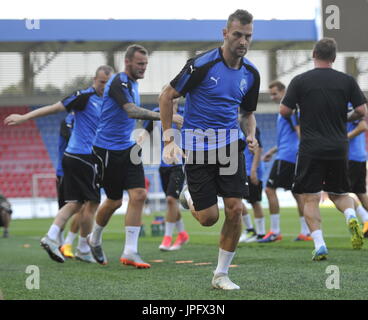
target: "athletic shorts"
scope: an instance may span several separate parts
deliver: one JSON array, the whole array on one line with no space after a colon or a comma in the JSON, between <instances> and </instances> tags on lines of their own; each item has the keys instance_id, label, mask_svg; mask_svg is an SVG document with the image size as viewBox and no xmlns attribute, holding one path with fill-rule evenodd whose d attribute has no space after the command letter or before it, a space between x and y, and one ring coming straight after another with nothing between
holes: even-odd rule
<instances>
[{"instance_id":1,"label":"athletic shorts","mask_svg":"<svg viewBox=\"0 0 368 320\"><path fill-rule=\"evenodd\" d=\"M248 181L249 190L249 194L246 198L247 202L251 204L262 201L262 195L263 185L262 180L261 182L260 180L258 185L253 184L251 181L249 176L247 177Z\"/></svg>"},{"instance_id":2,"label":"athletic shorts","mask_svg":"<svg viewBox=\"0 0 368 320\"><path fill-rule=\"evenodd\" d=\"M91 154L73 154L65 152L62 160L62 164L64 173L63 183L63 193L65 202L82 202L89 201L100 202L100 195L99 176L94 156Z\"/></svg>"},{"instance_id":3,"label":"athletic shorts","mask_svg":"<svg viewBox=\"0 0 368 320\"><path fill-rule=\"evenodd\" d=\"M108 199L114 200L118 200L122 199L123 191L135 188L145 188L145 177L142 162L135 164L132 162L130 154L135 145L127 149L119 151L103 149L95 146L93 148L93 152L97 159L101 173L102 186L104 189ZM141 152L140 150L139 155L140 157Z\"/></svg>"},{"instance_id":4,"label":"athletic shorts","mask_svg":"<svg viewBox=\"0 0 368 320\"><path fill-rule=\"evenodd\" d=\"M329 160L311 158L307 156L299 155L297 160L295 180L292 191L297 194L308 193L317 193L323 191L335 194L345 194L349 192L350 188L348 176L348 161L345 159L327 159Z\"/></svg>"},{"instance_id":5,"label":"athletic shorts","mask_svg":"<svg viewBox=\"0 0 368 320\"><path fill-rule=\"evenodd\" d=\"M175 198L176 199L178 199L181 191L183 187L185 175L184 177L183 167L180 165L176 165L178 166L171 166L167 167L161 166L159 169L160 176L162 188L166 196L171 196Z\"/></svg>"},{"instance_id":6,"label":"athletic shorts","mask_svg":"<svg viewBox=\"0 0 368 320\"><path fill-rule=\"evenodd\" d=\"M64 194L64 185L63 180L64 182L64 176L56 176L56 188L57 192L58 204L59 209L60 209L65 205Z\"/></svg>"},{"instance_id":7,"label":"athletic shorts","mask_svg":"<svg viewBox=\"0 0 368 320\"><path fill-rule=\"evenodd\" d=\"M237 149L237 153L232 155L231 158L237 161L237 166L235 162L231 164L231 171L235 172L230 175L221 173L220 170L229 169L229 164L222 164L217 158L214 164L208 164L211 163L208 158L209 153L206 150L202 158L197 155L200 152L186 151L186 155L189 156L189 161L185 165L185 171L188 187L193 203L194 207L197 211L206 209L217 203L217 196L228 198L246 198L249 193L246 173L244 153L243 154L244 145L240 139L239 146ZM231 149L227 145L226 149L228 156ZM201 164L197 159L203 160Z\"/></svg>"},{"instance_id":8,"label":"athletic shorts","mask_svg":"<svg viewBox=\"0 0 368 320\"><path fill-rule=\"evenodd\" d=\"M275 160L272 167L266 186L273 189L282 188L286 190L291 190L294 179L295 165L295 164L287 161L281 160Z\"/></svg>"},{"instance_id":9,"label":"athletic shorts","mask_svg":"<svg viewBox=\"0 0 368 320\"><path fill-rule=\"evenodd\" d=\"M349 163L349 169L350 191L351 193L360 194L365 194L366 192L366 162L359 162L350 160L348 163Z\"/></svg>"}]
</instances>

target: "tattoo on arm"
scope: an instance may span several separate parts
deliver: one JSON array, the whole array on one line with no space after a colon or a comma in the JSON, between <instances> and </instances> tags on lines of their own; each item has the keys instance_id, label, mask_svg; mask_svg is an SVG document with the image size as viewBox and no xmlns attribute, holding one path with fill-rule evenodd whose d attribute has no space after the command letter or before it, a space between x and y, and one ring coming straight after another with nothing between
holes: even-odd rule
<instances>
[{"instance_id":1,"label":"tattoo on arm","mask_svg":"<svg viewBox=\"0 0 368 320\"><path fill-rule=\"evenodd\" d=\"M151 120L160 120L160 115L158 112L154 112L137 106L131 103L127 103L123 107L128 114L129 117L134 119Z\"/></svg>"}]
</instances>

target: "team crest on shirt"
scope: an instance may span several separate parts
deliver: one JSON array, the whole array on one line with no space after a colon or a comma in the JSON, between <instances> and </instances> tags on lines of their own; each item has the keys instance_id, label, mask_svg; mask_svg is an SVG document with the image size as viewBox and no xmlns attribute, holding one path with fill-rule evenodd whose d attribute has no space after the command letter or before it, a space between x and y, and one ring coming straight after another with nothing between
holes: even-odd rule
<instances>
[{"instance_id":1,"label":"team crest on shirt","mask_svg":"<svg viewBox=\"0 0 368 320\"><path fill-rule=\"evenodd\" d=\"M247 89L247 83L246 79L242 79L240 83L240 86L239 87L243 94L245 94L245 90Z\"/></svg>"}]
</instances>

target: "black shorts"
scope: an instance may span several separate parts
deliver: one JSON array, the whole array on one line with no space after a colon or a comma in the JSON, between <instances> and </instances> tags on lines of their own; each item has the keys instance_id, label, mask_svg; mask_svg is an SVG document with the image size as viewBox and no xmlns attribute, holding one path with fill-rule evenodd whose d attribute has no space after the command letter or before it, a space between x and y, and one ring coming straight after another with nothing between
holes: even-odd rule
<instances>
[{"instance_id":1,"label":"black shorts","mask_svg":"<svg viewBox=\"0 0 368 320\"><path fill-rule=\"evenodd\" d=\"M247 202L251 204L262 201L262 195L263 185L262 181L259 181L258 185L253 184L251 181L249 175L248 177L249 194L246 198Z\"/></svg>"},{"instance_id":2,"label":"black shorts","mask_svg":"<svg viewBox=\"0 0 368 320\"><path fill-rule=\"evenodd\" d=\"M180 165L176 165L178 166L171 166L167 167L161 166L159 169L160 176L162 187L163 190L166 196L171 196L175 198L176 199L178 199L181 191L183 187L185 175L184 177L183 167Z\"/></svg>"},{"instance_id":3,"label":"black shorts","mask_svg":"<svg viewBox=\"0 0 368 320\"><path fill-rule=\"evenodd\" d=\"M323 191L336 194L343 194L348 193L350 189L348 175L348 161L345 159L317 159L299 155L297 160L295 180L292 191L297 194L308 193L317 193Z\"/></svg>"},{"instance_id":4,"label":"black shorts","mask_svg":"<svg viewBox=\"0 0 368 320\"><path fill-rule=\"evenodd\" d=\"M56 188L57 192L58 204L59 209L60 209L65 205L64 192L64 185L63 180L64 182L64 176L56 176Z\"/></svg>"},{"instance_id":5,"label":"black shorts","mask_svg":"<svg viewBox=\"0 0 368 320\"><path fill-rule=\"evenodd\" d=\"M365 194L366 192L366 162L361 162L349 160L349 169L350 191L351 193L360 194Z\"/></svg>"},{"instance_id":6,"label":"black shorts","mask_svg":"<svg viewBox=\"0 0 368 320\"><path fill-rule=\"evenodd\" d=\"M100 202L100 191L97 167L94 156L85 154L73 154L65 152L62 160L62 164L64 173L63 184L63 193L65 202L76 202L74 201L82 202L89 201Z\"/></svg>"},{"instance_id":7,"label":"black shorts","mask_svg":"<svg viewBox=\"0 0 368 320\"><path fill-rule=\"evenodd\" d=\"M272 167L266 186L273 189L282 188L286 190L291 190L294 179L295 169L295 164L287 161L281 160L275 160Z\"/></svg>"},{"instance_id":8,"label":"black shorts","mask_svg":"<svg viewBox=\"0 0 368 320\"><path fill-rule=\"evenodd\" d=\"M145 176L142 161L138 164L134 164L131 159L131 151L135 146L135 145L127 149L119 151L103 149L95 146L93 148L93 152L97 159L101 173L102 185L106 193L108 199L114 200L118 200L122 199L123 191L135 188L145 188Z\"/></svg>"},{"instance_id":9,"label":"black shorts","mask_svg":"<svg viewBox=\"0 0 368 320\"><path fill-rule=\"evenodd\" d=\"M244 144L243 146L238 147L235 153L231 156L232 162L227 164L222 164L217 158L214 164L209 164L208 157L208 152L204 152L203 160L204 164L197 164L198 152L186 151L187 156L189 156L189 163L185 163L185 171L188 187L194 206L197 211L206 209L217 203L217 195L226 198L246 198L249 193L245 167L244 148ZM219 170L229 169L229 166L234 173L229 175L224 173Z\"/></svg>"}]
</instances>

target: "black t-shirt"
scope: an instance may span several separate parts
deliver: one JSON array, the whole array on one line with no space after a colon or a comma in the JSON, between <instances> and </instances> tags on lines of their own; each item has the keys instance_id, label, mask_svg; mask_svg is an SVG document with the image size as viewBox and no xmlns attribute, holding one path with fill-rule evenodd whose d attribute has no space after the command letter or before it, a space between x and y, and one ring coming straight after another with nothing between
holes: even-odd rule
<instances>
[{"instance_id":1,"label":"black t-shirt","mask_svg":"<svg viewBox=\"0 0 368 320\"><path fill-rule=\"evenodd\" d=\"M366 99L354 78L348 75L330 68L317 68L296 76L291 82L281 103L294 110L298 105L300 112L300 121L301 137L299 149L299 154L321 159L341 159L347 157L348 147L348 141L346 127L348 107L348 103L351 102L354 108L366 103Z\"/></svg>"}]
</instances>

